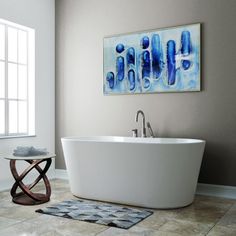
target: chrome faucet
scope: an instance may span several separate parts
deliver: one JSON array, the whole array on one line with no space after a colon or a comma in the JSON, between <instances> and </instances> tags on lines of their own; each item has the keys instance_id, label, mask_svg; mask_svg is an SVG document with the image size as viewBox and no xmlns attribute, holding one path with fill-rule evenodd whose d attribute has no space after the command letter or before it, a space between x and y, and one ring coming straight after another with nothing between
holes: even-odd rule
<instances>
[{"instance_id":1,"label":"chrome faucet","mask_svg":"<svg viewBox=\"0 0 236 236\"><path fill-rule=\"evenodd\" d=\"M145 120L145 116L143 111L142 110L138 110L136 114L135 121L138 122L138 118L140 113L142 116L142 124L141 137L146 137L146 133Z\"/></svg>"}]
</instances>

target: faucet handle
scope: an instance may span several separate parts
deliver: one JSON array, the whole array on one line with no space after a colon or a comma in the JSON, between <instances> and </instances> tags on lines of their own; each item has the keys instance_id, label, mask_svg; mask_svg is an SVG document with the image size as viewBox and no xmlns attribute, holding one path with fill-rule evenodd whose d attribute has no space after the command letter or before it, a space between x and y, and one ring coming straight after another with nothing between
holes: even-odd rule
<instances>
[{"instance_id":1,"label":"faucet handle","mask_svg":"<svg viewBox=\"0 0 236 236\"><path fill-rule=\"evenodd\" d=\"M148 123L147 121L147 126L151 137L154 138L155 136L153 132L152 128L149 121Z\"/></svg>"},{"instance_id":2,"label":"faucet handle","mask_svg":"<svg viewBox=\"0 0 236 236\"><path fill-rule=\"evenodd\" d=\"M136 129L132 129L132 136L134 137L138 137L138 130Z\"/></svg>"}]
</instances>

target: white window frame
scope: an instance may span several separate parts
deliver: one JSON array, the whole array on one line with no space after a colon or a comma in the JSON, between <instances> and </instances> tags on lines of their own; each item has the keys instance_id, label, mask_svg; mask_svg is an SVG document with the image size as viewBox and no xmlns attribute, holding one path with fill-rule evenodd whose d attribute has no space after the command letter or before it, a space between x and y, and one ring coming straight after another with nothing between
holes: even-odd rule
<instances>
[{"instance_id":1,"label":"white window frame","mask_svg":"<svg viewBox=\"0 0 236 236\"><path fill-rule=\"evenodd\" d=\"M5 134L0 134L0 138L24 137L29 136L35 136L35 30L31 28L14 23L7 21L3 19L0 19L0 25L5 25L5 56L4 60L0 59L1 62L5 63L5 91L4 98L0 98L0 100L3 100L5 105ZM8 67L9 63L13 64L17 66L17 98L8 98L8 81L9 80L8 73ZM12 28L17 30L17 62L10 61L8 57L8 28ZM17 101L17 133L9 133L9 101ZM19 99L19 66L26 66L27 82L27 93L25 99ZM27 37L27 56L26 63L19 63L19 30L25 32ZM20 100L26 102L27 106L27 128L26 132L19 132L19 104Z\"/></svg>"}]
</instances>

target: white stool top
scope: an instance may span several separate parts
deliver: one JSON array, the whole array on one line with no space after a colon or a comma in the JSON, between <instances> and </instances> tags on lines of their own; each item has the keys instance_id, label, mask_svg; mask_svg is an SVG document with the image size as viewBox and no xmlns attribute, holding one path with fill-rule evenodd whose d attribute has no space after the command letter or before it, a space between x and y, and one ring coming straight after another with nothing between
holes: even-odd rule
<instances>
[{"instance_id":1,"label":"white stool top","mask_svg":"<svg viewBox=\"0 0 236 236\"><path fill-rule=\"evenodd\" d=\"M0 154L0 157L10 160L40 160L44 159L53 158L57 155L56 154L50 153L46 155L29 156L23 156L25 157L19 156L15 156L12 154Z\"/></svg>"}]
</instances>

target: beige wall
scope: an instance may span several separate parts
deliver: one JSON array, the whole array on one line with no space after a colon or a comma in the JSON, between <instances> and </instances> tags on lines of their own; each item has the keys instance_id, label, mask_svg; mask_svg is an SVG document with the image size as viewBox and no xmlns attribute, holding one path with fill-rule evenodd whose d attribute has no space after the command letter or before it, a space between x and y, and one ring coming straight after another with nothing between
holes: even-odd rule
<instances>
[{"instance_id":1,"label":"beige wall","mask_svg":"<svg viewBox=\"0 0 236 236\"><path fill-rule=\"evenodd\" d=\"M79 135L131 135L131 130L137 126L134 120L135 112L139 109L143 109L156 134L162 137L182 137L201 138L206 140L207 144L200 175L200 182L215 184L236 185L236 45L236 29L235 25L236 19L236 0L225 1L219 0L132 0L56 0L56 7L56 102L56 150L57 156L56 168L65 168L61 147L60 138L64 136ZM112 96L104 96L102 91L103 75L103 36L193 23L202 22L202 76L203 92Z\"/></svg>"}]
</instances>

